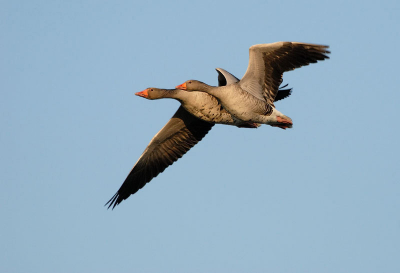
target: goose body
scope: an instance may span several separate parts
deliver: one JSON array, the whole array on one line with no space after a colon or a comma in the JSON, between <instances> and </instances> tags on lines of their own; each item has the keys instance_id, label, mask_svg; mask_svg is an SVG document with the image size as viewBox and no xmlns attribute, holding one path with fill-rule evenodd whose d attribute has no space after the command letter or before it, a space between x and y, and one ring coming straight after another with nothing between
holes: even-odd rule
<instances>
[{"instance_id":1,"label":"goose body","mask_svg":"<svg viewBox=\"0 0 400 273\"><path fill-rule=\"evenodd\" d=\"M276 42L278 43L254 45L249 50L249 63L246 73L240 81L220 87L213 87L199 81L193 80L189 80L175 88L191 91L200 91L205 92L217 98L225 109L237 118L243 121L263 124L267 124L285 129L292 127L292 120L277 110L274 105L282 79L283 73L309 64L329 58L326 54L331 53L327 50L328 46L293 42Z\"/></svg>"},{"instance_id":2,"label":"goose body","mask_svg":"<svg viewBox=\"0 0 400 273\"><path fill-rule=\"evenodd\" d=\"M244 121L237 118L224 108L214 96L205 92L195 91L187 92L189 91L178 89L170 89L148 88L146 90L136 93L136 95L152 100L166 98L170 98L178 100L183 108L191 114L204 121L215 124L220 124L233 125L238 127L251 128L256 128L260 126L260 124L249 121ZM239 80L228 72L222 69L218 68L216 69L219 74L219 85L221 86L228 83L230 86ZM283 89L278 92L277 100L282 99L289 95L290 95L291 89Z\"/></svg>"},{"instance_id":3,"label":"goose body","mask_svg":"<svg viewBox=\"0 0 400 273\"><path fill-rule=\"evenodd\" d=\"M196 92L198 91L190 92L184 91L180 89L170 89L148 88L143 91L136 93L136 95L152 100L170 98L178 100L186 111L196 117L206 122L214 124L221 124L234 125L238 127L257 128L259 124L243 122L243 121L237 118L224 109L215 97L203 92Z\"/></svg>"}]
</instances>

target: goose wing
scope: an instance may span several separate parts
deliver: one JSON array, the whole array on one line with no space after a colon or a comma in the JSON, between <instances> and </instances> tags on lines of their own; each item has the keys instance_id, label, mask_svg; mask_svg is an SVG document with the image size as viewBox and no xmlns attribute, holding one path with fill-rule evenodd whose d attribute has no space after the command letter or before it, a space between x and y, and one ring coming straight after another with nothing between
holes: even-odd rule
<instances>
[{"instance_id":1,"label":"goose wing","mask_svg":"<svg viewBox=\"0 0 400 273\"><path fill-rule=\"evenodd\" d=\"M117 193L105 204L113 208L131 195L135 193L155 177L180 158L202 139L214 125L210 123L200 120L189 113L181 106L174 115L162 129L154 136L128 175Z\"/></svg>"},{"instance_id":2,"label":"goose wing","mask_svg":"<svg viewBox=\"0 0 400 273\"><path fill-rule=\"evenodd\" d=\"M218 73L218 80L219 86L224 86L229 85L235 83L239 81L239 79L234 76L234 75L227 71L221 68L216 68L216 70Z\"/></svg>"},{"instance_id":3,"label":"goose wing","mask_svg":"<svg viewBox=\"0 0 400 273\"><path fill-rule=\"evenodd\" d=\"M277 43L255 45L250 47L249 52L249 62L247 70L245 74L239 83L240 87L254 96L265 101L270 104L273 104L282 80L283 73L313 63L327 59L330 52L327 50L328 46L322 45L293 42L275 42Z\"/></svg>"}]
</instances>

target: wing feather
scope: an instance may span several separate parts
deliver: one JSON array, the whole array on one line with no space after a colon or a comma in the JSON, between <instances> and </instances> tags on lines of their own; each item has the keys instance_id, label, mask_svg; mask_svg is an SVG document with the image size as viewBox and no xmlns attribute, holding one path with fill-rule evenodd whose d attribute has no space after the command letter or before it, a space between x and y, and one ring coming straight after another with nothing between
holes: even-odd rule
<instances>
[{"instance_id":1,"label":"wing feather","mask_svg":"<svg viewBox=\"0 0 400 273\"><path fill-rule=\"evenodd\" d=\"M115 195L107 202L108 208L113 208L143 187L147 183L184 155L187 152L205 136L213 126L213 124L200 120L189 113L181 106L174 115L168 122L153 138L143 153L130 172L122 185Z\"/></svg>"},{"instance_id":2,"label":"wing feather","mask_svg":"<svg viewBox=\"0 0 400 273\"><path fill-rule=\"evenodd\" d=\"M282 77L283 73L313 63L330 58L326 55L329 54L328 46L322 45L291 42L276 42L278 43L254 45L250 48L248 69L242 79L239 83L242 88L256 97L265 100L272 106L282 81Z\"/></svg>"}]
</instances>

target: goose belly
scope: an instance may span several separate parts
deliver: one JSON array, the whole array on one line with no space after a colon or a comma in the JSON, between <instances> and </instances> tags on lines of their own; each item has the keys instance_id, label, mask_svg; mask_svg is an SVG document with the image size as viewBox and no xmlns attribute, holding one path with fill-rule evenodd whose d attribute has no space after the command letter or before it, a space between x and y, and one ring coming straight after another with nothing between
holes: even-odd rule
<instances>
[{"instance_id":1,"label":"goose belly","mask_svg":"<svg viewBox=\"0 0 400 273\"><path fill-rule=\"evenodd\" d=\"M182 103L182 106L190 113L200 119L207 122L214 123L233 124L236 122L231 115L225 111L223 111L221 106L215 98L210 96L206 96L208 97L190 101L190 103Z\"/></svg>"},{"instance_id":2,"label":"goose belly","mask_svg":"<svg viewBox=\"0 0 400 273\"><path fill-rule=\"evenodd\" d=\"M244 95L232 96L233 97L220 98L221 103L224 108L231 114L237 118L243 121L250 122L263 123L263 119L262 115L265 115L266 111L266 103L256 98L246 94L242 94Z\"/></svg>"}]
</instances>

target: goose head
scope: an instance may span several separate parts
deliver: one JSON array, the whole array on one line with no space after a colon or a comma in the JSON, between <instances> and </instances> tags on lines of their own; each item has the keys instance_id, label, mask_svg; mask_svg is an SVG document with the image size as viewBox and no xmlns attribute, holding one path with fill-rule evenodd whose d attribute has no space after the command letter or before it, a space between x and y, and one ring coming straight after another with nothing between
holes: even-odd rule
<instances>
[{"instance_id":1,"label":"goose head","mask_svg":"<svg viewBox=\"0 0 400 273\"><path fill-rule=\"evenodd\" d=\"M211 86L208 85L200 81L194 80L189 80L180 85L176 86L176 89L179 89L189 91L207 91Z\"/></svg>"},{"instance_id":2,"label":"goose head","mask_svg":"<svg viewBox=\"0 0 400 273\"><path fill-rule=\"evenodd\" d=\"M152 88L148 88L140 92L136 92L135 95L151 100L163 98L168 98L172 97L175 93L176 89L166 89Z\"/></svg>"}]
</instances>

